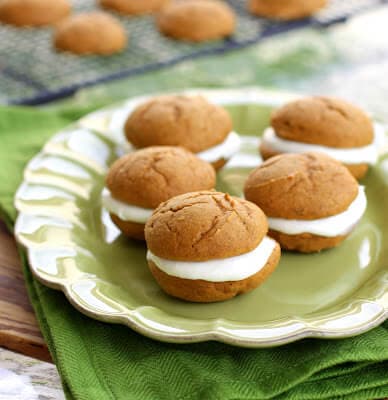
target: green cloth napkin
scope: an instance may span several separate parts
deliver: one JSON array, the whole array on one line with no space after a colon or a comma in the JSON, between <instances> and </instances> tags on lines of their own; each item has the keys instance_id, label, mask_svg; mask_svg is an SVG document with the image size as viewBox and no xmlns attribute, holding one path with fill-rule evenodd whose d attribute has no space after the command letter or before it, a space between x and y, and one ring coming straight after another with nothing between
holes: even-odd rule
<instances>
[{"instance_id":1,"label":"green cloth napkin","mask_svg":"<svg viewBox=\"0 0 388 400\"><path fill-rule=\"evenodd\" d=\"M32 277L24 253L20 249L27 288L44 336L60 373L67 398L81 400L171 400L304 399L308 400L321 399L376 399L388 396L388 323L357 337L340 340L318 340L310 339L271 349L244 349L213 342L188 345L178 345L162 343L148 339L123 326L101 323L82 315L71 306L63 294L43 286ZM153 91L192 86L228 86L268 82L273 83L273 70L280 70L280 79L307 75L308 70L316 70L316 61L320 60L320 66L332 58L327 50L317 54L316 34L312 34L315 41L305 39L299 54L285 54L282 60L265 64L263 57L269 57L268 51L245 50L213 59L184 64L171 70L165 70L113 84L108 92L100 87L69 100L42 110L33 110L25 108L0 108L0 211L11 231L16 217L13 201L14 194L21 181L24 166L52 134L90 110L118 98ZM307 59L310 54L312 61L303 68L300 62Z\"/></svg>"}]
</instances>

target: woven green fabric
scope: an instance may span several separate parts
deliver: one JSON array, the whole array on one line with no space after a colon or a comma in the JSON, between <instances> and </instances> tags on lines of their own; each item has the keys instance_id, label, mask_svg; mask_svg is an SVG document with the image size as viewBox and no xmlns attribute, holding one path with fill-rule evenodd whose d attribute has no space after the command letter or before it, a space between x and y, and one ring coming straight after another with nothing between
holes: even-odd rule
<instances>
[{"instance_id":1,"label":"woven green fabric","mask_svg":"<svg viewBox=\"0 0 388 400\"><path fill-rule=\"evenodd\" d=\"M324 399L364 400L388 397L388 323L357 337L341 340L303 340L293 344L271 349L243 349L212 342L190 345L178 345L161 343L142 337L126 327L101 323L84 316L75 310L61 293L47 288L31 277L24 253L21 253L28 291L43 333L60 373L67 398L81 400L170 400L177 399L197 400ZM333 57L328 51L317 54L304 45L304 50L277 63L263 63L264 53L246 50L221 57L188 64L111 85L109 93L99 88L45 110L32 110L24 108L0 108L0 210L10 230L17 214L13 206L13 196L22 178L22 172L26 163L41 147L48 137L89 110L116 99L146 92L191 86L225 86L271 82L272 70L280 70L280 77L306 75L309 69L316 70L317 60L322 64ZM314 60L303 69L299 63L310 54ZM239 73L230 78L237 68ZM223 74L218 73L223 67Z\"/></svg>"}]
</instances>

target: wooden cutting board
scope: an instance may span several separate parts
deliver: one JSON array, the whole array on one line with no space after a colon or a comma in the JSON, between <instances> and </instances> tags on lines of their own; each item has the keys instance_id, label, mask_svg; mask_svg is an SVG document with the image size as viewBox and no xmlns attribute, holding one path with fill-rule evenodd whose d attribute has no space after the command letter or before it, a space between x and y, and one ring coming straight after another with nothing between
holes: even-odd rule
<instances>
[{"instance_id":1,"label":"wooden cutting board","mask_svg":"<svg viewBox=\"0 0 388 400\"><path fill-rule=\"evenodd\" d=\"M0 346L36 358L46 361L52 361L46 345L42 337L30 303L27 294L25 286L19 258L17 253L15 241L12 235L8 233L3 223L0 221Z\"/></svg>"}]
</instances>

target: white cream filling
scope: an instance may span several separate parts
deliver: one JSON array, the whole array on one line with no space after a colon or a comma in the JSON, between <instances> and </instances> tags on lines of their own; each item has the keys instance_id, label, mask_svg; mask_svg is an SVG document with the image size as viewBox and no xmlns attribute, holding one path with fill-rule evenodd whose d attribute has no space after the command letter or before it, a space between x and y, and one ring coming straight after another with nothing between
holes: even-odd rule
<instances>
[{"instance_id":1,"label":"white cream filling","mask_svg":"<svg viewBox=\"0 0 388 400\"><path fill-rule=\"evenodd\" d=\"M110 192L107 188L104 188L102 194L102 203L104 207L111 213L117 215L121 220L144 224L145 224L152 214L154 210L152 209L144 208L128 204L113 198Z\"/></svg>"},{"instance_id":2,"label":"white cream filling","mask_svg":"<svg viewBox=\"0 0 388 400\"><path fill-rule=\"evenodd\" d=\"M225 140L221 143L217 145L195 154L200 158L208 162L214 162L223 159L227 160L231 158L235 154L239 152L241 144L241 140L239 136L236 132L232 131L228 135Z\"/></svg>"},{"instance_id":3,"label":"white cream filling","mask_svg":"<svg viewBox=\"0 0 388 400\"><path fill-rule=\"evenodd\" d=\"M378 158L378 144L380 141L381 132L383 128L378 124L374 125L375 134L374 140L370 145L354 148L338 148L304 143L283 139L277 136L273 128L270 127L265 130L263 135L262 142L270 149L276 152L283 153L293 153L320 152L325 154L346 164L355 164L366 163L372 165L376 163Z\"/></svg>"},{"instance_id":4,"label":"white cream filling","mask_svg":"<svg viewBox=\"0 0 388 400\"><path fill-rule=\"evenodd\" d=\"M367 201L364 187L359 185L359 191L357 196L346 211L330 217L313 220L295 220L280 218L274 218L268 217L269 228L290 235L295 235L305 233L309 233L326 237L334 237L347 234L352 230L362 217L366 209Z\"/></svg>"},{"instance_id":5,"label":"white cream filling","mask_svg":"<svg viewBox=\"0 0 388 400\"><path fill-rule=\"evenodd\" d=\"M241 141L239 136L236 132L232 131L228 135L225 140L221 143L217 145L196 154L201 159L210 163L223 159L227 160L240 151ZM137 150L131 143L127 142L123 144L124 151L129 153Z\"/></svg>"},{"instance_id":6,"label":"white cream filling","mask_svg":"<svg viewBox=\"0 0 388 400\"><path fill-rule=\"evenodd\" d=\"M245 279L255 274L265 267L276 246L276 242L269 237L265 237L255 249L247 253L237 256L226 258L199 262L181 261L177 261L161 258L155 255L148 249L147 260L151 261L161 270L170 276L174 276L179 278L195 280L204 280L212 282L218 282L237 281Z\"/></svg>"}]
</instances>

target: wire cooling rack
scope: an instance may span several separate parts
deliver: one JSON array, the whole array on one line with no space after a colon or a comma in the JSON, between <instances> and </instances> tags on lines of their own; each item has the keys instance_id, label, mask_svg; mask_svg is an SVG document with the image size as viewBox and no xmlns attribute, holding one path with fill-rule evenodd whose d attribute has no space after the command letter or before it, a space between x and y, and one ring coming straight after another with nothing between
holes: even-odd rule
<instances>
[{"instance_id":1,"label":"wire cooling rack","mask_svg":"<svg viewBox=\"0 0 388 400\"><path fill-rule=\"evenodd\" d=\"M70 95L80 88L129 76L176 63L186 59L223 52L252 44L266 37L290 30L310 25L319 26L326 26L343 21L355 14L387 2L388 0L331 0L328 7L310 19L288 22L277 22L251 16L246 8L247 0L229 0L228 3L235 9L237 16L237 30L233 36L224 40L195 44L180 42L163 37L154 26L154 18L150 16L132 17L118 16L130 36L130 44L124 52L110 57L89 56L82 57L64 53L57 53L52 46L52 30L48 28L32 28L22 29L0 24L0 102L16 104L40 104ZM96 0L73 0L74 12L90 11L96 8Z\"/></svg>"}]
</instances>

